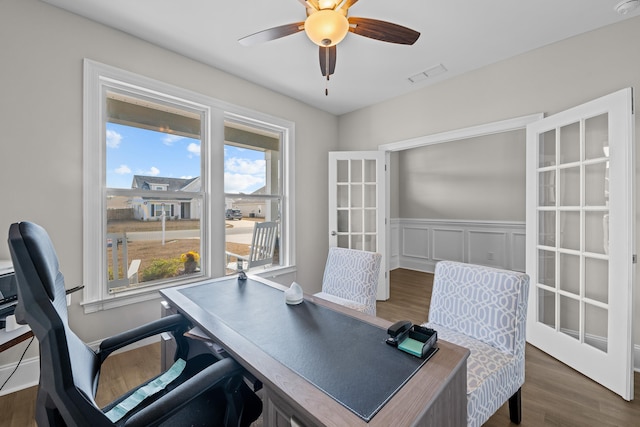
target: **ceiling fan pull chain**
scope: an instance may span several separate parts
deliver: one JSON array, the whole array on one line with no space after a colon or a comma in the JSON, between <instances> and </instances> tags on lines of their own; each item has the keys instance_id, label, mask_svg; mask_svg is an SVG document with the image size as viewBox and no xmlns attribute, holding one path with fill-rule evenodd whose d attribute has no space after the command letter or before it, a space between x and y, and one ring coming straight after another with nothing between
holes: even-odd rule
<instances>
[{"instance_id":1,"label":"ceiling fan pull chain","mask_svg":"<svg viewBox=\"0 0 640 427\"><path fill-rule=\"evenodd\" d=\"M330 58L329 49L325 47L325 63L326 77L325 96L328 96L328 85L330 78L330 74L329 70L330 66Z\"/></svg>"}]
</instances>

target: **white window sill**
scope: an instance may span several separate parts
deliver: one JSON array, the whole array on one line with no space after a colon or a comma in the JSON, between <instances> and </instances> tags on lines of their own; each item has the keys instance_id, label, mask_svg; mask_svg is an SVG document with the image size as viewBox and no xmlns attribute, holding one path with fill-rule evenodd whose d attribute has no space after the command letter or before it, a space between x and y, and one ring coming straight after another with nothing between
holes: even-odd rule
<instances>
[{"instance_id":1,"label":"white window sill","mask_svg":"<svg viewBox=\"0 0 640 427\"><path fill-rule=\"evenodd\" d=\"M170 286L157 286L128 291L121 292L100 300L87 302L81 302L85 314L94 313L99 311L112 309L151 300L160 299L159 291L170 287L183 285L186 283L177 283ZM252 271L251 274L266 278L273 279L290 274L295 274L296 270L296 266L288 266L286 267L279 267L262 271ZM192 284L202 284L210 281L214 279L207 278L200 281L190 282Z\"/></svg>"}]
</instances>

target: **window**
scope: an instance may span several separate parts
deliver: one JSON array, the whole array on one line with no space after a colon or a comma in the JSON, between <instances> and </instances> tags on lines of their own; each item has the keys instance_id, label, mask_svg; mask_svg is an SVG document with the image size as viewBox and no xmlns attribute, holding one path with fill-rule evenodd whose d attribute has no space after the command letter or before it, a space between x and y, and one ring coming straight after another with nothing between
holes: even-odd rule
<instances>
[{"instance_id":1,"label":"window","mask_svg":"<svg viewBox=\"0 0 640 427\"><path fill-rule=\"evenodd\" d=\"M225 144L224 151L225 173L224 183L225 201L226 237L227 263L226 274L235 274L238 267L238 258L234 255L249 256L255 223L266 221L280 223L282 207L282 184L280 180L279 166L282 162L280 134L269 130L247 125L239 121L227 120L225 124ZM280 266L280 238L276 238L272 261L265 266L257 267L263 269L267 266Z\"/></svg>"},{"instance_id":2,"label":"window","mask_svg":"<svg viewBox=\"0 0 640 427\"><path fill-rule=\"evenodd\" d=\"M293 265L291 193L293 178L292 158L293 124L273 117L221 103L210 98L85 59L84 174L84 255L85 313L156 297L158 288L218 277L231 272L227 269L229 244L247 251L248 244L236 240L244 234L242 227L257 221L275 221L279 224L277 256L270 266L260 268L273 275ZM235 238L228 231L230 221L236 221Z\"/></svg>"}]
</instances>

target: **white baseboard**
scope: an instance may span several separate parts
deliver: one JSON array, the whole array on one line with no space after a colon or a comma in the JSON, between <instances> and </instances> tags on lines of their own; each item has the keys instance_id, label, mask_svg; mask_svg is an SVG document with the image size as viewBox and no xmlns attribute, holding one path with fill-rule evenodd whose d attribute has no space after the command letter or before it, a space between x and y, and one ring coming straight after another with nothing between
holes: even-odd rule
<instances>
[{"instance_id":1,"label":"white baseboard","mask_svg":"<svg viewBox=\"0 0 640 427\"><path fill-rule=\"evenodd\" d=\"M0 396L3 396L12 393L37 385L39 381L40 366L39 365L39 356L27 359L23 359L18 368L11 378L0 392ZM13 363L0 367L0 377L3 383L9 377L16 367L18 363Z\"/></svg>"}]
</instances>

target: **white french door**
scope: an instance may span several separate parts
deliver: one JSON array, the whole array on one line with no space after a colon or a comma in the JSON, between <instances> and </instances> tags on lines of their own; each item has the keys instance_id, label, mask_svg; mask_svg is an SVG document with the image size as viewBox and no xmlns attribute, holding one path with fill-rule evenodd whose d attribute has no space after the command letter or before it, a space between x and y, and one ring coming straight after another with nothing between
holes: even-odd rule
<instances>
[{"instance_id":1,"label":"white french door","mask_svg":"<svg viewBox=\"0 0 640 427\"><path fill-rule=\"evenodd\" d=\"M633 399L633 298L635 238L634 225L634 138L633 91L628 88L527 125L526 171L527 181L526 229L527 233L526 269L531 279L527 326L527 339L530 343L627 399Z\"/></svg>"},{"instance_id":2,"label":"white french door","mask_svg":"<svg viewBox=\"0 0 640 427\"><path fill-rule=\"evenodd\" d=\"M386 170L389 154L383 151L345 152L329 152L329 247L335 246L381 253L382 259L377 294L377 300L387 300L389 296L387 235L386 228L389 206L387 198L388 176Z\"/></svg>"}]
</instances>

